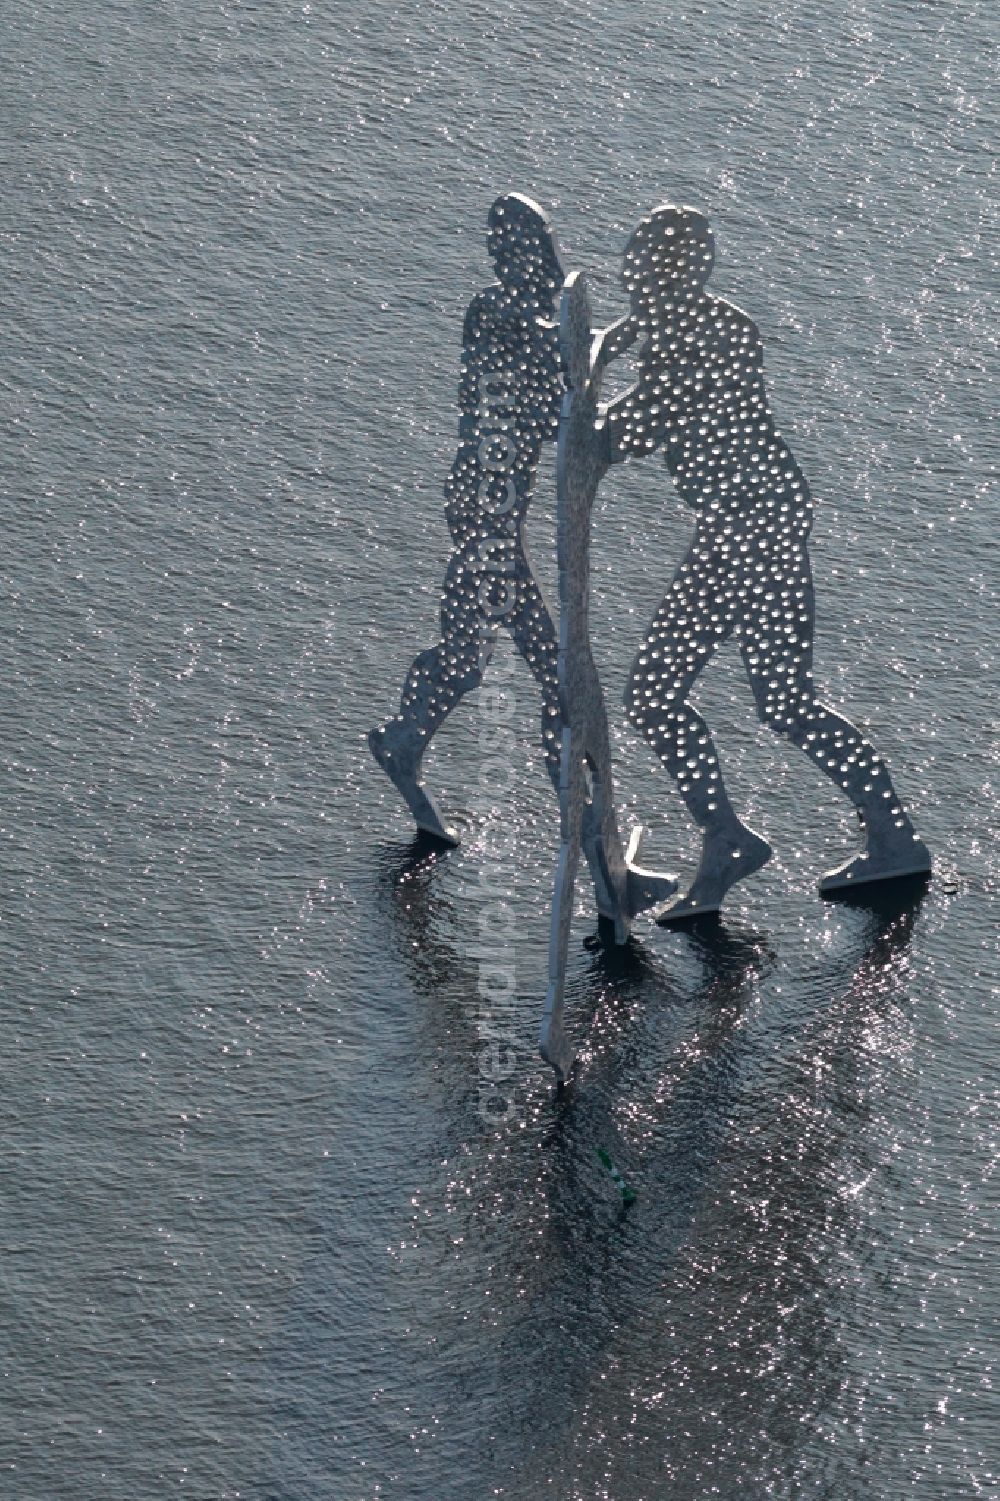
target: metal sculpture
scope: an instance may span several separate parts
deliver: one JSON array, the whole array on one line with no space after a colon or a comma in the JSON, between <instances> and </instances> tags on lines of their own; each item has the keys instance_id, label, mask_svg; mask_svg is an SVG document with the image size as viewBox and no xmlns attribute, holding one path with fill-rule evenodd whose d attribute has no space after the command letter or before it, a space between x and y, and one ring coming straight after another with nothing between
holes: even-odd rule
<instances>
[{"instance_id":1,"label":"metal sculpture","mask_svg":"<svg viewBox=\"0 0 1000 1501\"><path fill-rule=\"evenodd\" d=\"M619 345L643 337L637 382L602 412L604 450L608 463L661 450L678 493L697 513L693 541L634 661L626 698L627 713L671 774L702 836L701 860L692 885L658 918L662 923L716 910L734 883L759 868L771 857L770 845L740 819L728 799L708 726L690 703L691 690L718 646L736 635L759 718L802 750L855 804L865 836L865 850L821 879L820 891L832 895L867 883L930 871L930 856L899 801L883 759L851 723L817 699L812 672L815 601L807 548L813 508L806 480L775 426L764 383L762 342L758 328L740 308L703 290L714 263L714 241L707 219L692 209L664 205L642 220L626 247L622 279L631 299L630 334L619 333Z\"/></svg>"},{"instance_id":2,"label":"metal sculpture","mask_svg":"<svg viewBox=\"0 0 1000 1501\"><path fill-rule=\"evenodd\" d=\"M555 440L564 387L554 317L563 274L552 234L540 206L519 194L499 197L490 209L488 243L498 282L474 297L464 320L458 452L445 486L446 516L454 547L442 587L440 643L418 655L405 678L398 715L368 736L372 754L406 801L420 829L451 845L460 842L421 780L421 761L437 730L459 701L479 686L494 651L499 625L507 628L538 683L542 700L541 731L546 766L554 786L558 786L560 752L556 632L526 553L523 530L543 443Z\"/></svg>"},{"instance_id":3,"label":"metal sculpture","mask_svg":"<svg viewBox=\"0 0 1000 1501\"><path fill-rule=\"evenodd\" d=\"M442 589L440 643L415 657L404 683L398 715L368 735L372 754L406 801L420 830L451 846L460 842L421 780L421 762L434 735L456 704L481 684L501 625L509 631L541 689L541 736L546 769L559 794L563 719L560 706L559 645L550 610L533 575L525 544L524 527L542 446L557 437L565 384L555 312L563 275L553 234L538 203L516 193L497 198L489 213L487 245L499 280L472 301L464 321L458 453L445 487L446 516L455 546ZM641 834L636 831L625 863L612 853L613 878L609 876L600 815L589 803L582 810L582 845L593 878L598 912L615 924L623 942L629 917L672 894L677 883L635 866Z\"/></svg>"},{"instance_id":4,"label":"metal sculpture","mask_svg":"<svg viewBox=\"0 0 1000 1501\"><path fill-rule=\"evenodd\" d=\"M598 486L608 467L595 423L601 371L619 347L615 327L594 339L584 278L575 273L567 279L561 301L560 342L570 381L560 417L557 457L557 535L560 617L558 675L562 724L561 770L559 790L561 843L551 918L548 989L540 1039L541 1054L564 1080L568 1075L575 1056L563 1025L565 975L577 869L588 813L593 821L593 849L617 944L627 941L632 916L663 901L676 891L676 880L636 868L642 830L634 829L627 856L622 849L616 817L608 724L604 696L591 648L589 624L589 570L591 513Z\"/></svg>"},{"instance_id":5,"label":"metal sculpture","mask_svg":"<svg viewBox=\"0 0 1000 1501\"><path fill-rule=\"evenodd\" d=\"M768 862L771 846L740 819L727 795L709 728L689 700L696 681L721 643L736 637L760 719L804 752L854 802L864 832L865 849L819 881L824 896L930 870L930 856L900 803L885 763L854 725L817 699L812 673L815 600L807 548L813 507L807 482L775 425L764 384L761 334L745 312L704 290L715 260L708 220L695 210L663 205L642 220L626 246L622 273L631 311L595 336L583 277L564 277L551 231L537 203L508 193L490 209L488 245L498 281L472 300L464 324L458 453L446 484L446 514L454 545L442 592L440 642L417 656L406 676L398 714L368 736L373 755L403 796L420 829L451 845L459 841L420 779L421 762L432 737L454 707L482 682L501 625L509 631L540 687L542 745L547 772L559 795L561 844L551 919L548 985L540 1051L564 1079L574 1059L563 1021L565 977L576 875L582 850L591 870L599 910L623 944L634 916L675 894L676 881L638 867L640 829L623 852L617 824L605 703L589 640L590 515L600 482L612 464L661 451L675 487L695 513L695 535L633 664L626 696L627 713L672 776L703 839L699 866L690 887L661 910L658 922L676 922L717 911L733 886ZM543 444L557 438L559 637L528 560L523 529ZM609 364L639 342L638 379L620 398L599 407L600 378ZM553 319L561 288L559 328Z\"/></svg>"}]
</instances>

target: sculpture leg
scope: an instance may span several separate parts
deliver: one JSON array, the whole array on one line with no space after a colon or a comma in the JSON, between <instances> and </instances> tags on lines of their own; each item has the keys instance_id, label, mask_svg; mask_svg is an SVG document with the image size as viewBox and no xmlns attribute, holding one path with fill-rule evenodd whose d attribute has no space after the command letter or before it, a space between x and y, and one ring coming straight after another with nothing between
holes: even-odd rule
<instances>
[{"instance_id":1,"label":"sculpture leg","mask_svg":"<svg viewBox=\"0 0 1000 1501\"><path fill-rule=\"evenodd\" d=\"M630 721L640 730L674 780L695 823L703 834L699 867L688 891L664 910L658 921L674 922L717 910L731 886L765 864L772 852L768 843L745 825L734 810L725 789L716 751L706 723L687 699L694 684L715 651L733 631L740 595L739 583L726 560L699 534L684 560L633 665L626 701Z\"/></svg>"},{"instance_id":2,"label":"sculpture leg","mask_svg":"<svg viewBox=\"0 0 1000 1501\"><path fill-rule=\"evenodd\" d=\"M531 670L540 688L542 703L541 719L543 748L547 771L559 796L562 735L562 717L559 701L558 666L558 638L548 607L526 561L523 557L524 575L519 581L517 611L507 622L519 651ZM614 922L618 909L599 846L600 829L592 803L584 805L582 824L582 845L594 885L597 908L603 917Z\"/></svg>"},{"instance_id":3,"label":"sculpture leg","mask_svg":"<svg viewBox=\"0 0 1000 1501\"><path fill-rule=\"evenodd\" d=\"M442 639L438 645L418 655L406 676L398 715L368 735L373 756L392 781L414 815L418 827L453 845L459 842L456 834L445 826L436 803L420 779L421 762L434 734L454 707L479 685L495 645L496 627L485 614L478 600L480 581L485 575L474 549L465 548L451 559L443 587L441 615Z\"/></svg>"},{"instance_id":4,"label":"sculpture leg","mask_svg":"<svg viewBox=\"0 0 1000 1501\"><path fill-rule=\"evenodd\" d=\"M615 939L618 944L626 942L630 929L630 918L664 902L676 893L677 883L673 877L641 867L639 861L643 832L641 828L634 829L627 850L623 852L615 805L609 730L604 700L596 668L591 662L593 674L592 708L588 730L588 764L591 776L592 800L587 810L599 843L595 848L613 896L613 910L604 914L615 920Z\"/></svg>"},{"instance_id":5,"label":"sculpture leg","mask_svg":"<svg viewBox=\"0 0 1000 1501\"><path fill-rule=\"evenodd\" d=\"M516 610L505 623L510 630L518 650L530 669L539 687L541 698L541 738L547 772L558 796L559 791L562 735L562 720L559 705L558 664L558 642L556 630L544 598L526 560L522 557L519 561L524 573L518 579L518 601Z\"/></svg>"},{"instance_id":6,"label":"sculpture leg","mask_svg":"<svg viewBox=\"0 0 1000 1501\"><path fill-rule=\"evenodd\" d=\"M563 732L560 820L561 841L552 908L548 965L549 979L540 1037L541 1056L553 1066L560 1080L568 1078L576 1053L565 1032L563 1020L566 966L574 900L575 880L581 848L583 809L586 797L586 781L579 741L567 725Z\"/></svg>"},{"instance_id":7,"label":"sculpture leg","mask_svg":"<svg viewBox=\"0 0 1000 1501\"><path fill-rule=\"evenodd\" d=\"M741 648L761 721L804 751L821 771L851 800L858 812L865 838L865 851L822 878L819 889L826 895L876 881L930 872L930 857L899 800L886 765L855 725L817 699L812 676L814 613L814 598L808 557L803 545L788 554L776 579L771 603L762 607L744 627Z\"/></svg>"},{"instance_id":8,"label":"sculpture leg","mask_svg":"<svg viewBox=\"0 0 1000 1501\"><path fill-rule=\"evenodd\" d=\"M600 914L613 922L615 942L620 945L626 942L630 933L626 871L613 800L613 786L606 768L594 754L587 754L584 767L585 800L583 808L583 820L587 826L590 843L589 856L599 874L600 885L608 894L607 907Z\"/></svg>"}]
</instances>

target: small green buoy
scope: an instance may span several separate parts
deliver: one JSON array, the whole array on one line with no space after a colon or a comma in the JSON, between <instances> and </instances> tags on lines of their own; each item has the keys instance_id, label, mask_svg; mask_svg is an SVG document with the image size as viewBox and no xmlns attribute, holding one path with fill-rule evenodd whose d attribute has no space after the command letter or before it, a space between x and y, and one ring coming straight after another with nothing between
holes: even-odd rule
<instances>
[{"instance_id":1,"label":"small green buoy","mask_svg":"<svg viewBox=\"0 0 1000 1501\"><path fill-rule=\"evenodd\" d=\"M610 1156L603 1148L597 1148L597 1154L603 1165L608 1171L620 1194L624 1206L630 1205L636 1200L637 1194L625 1182Z\"/></svg>"}]
</instances>

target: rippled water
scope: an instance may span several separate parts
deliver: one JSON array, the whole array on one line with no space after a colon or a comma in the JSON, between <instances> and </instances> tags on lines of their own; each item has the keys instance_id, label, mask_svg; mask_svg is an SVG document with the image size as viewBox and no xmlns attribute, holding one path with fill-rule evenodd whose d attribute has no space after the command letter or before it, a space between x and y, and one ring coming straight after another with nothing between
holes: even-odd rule
<instances>
[{"instance_id":1,"label":"rippled water","mask_svg":"<svg viewBox=\"0 0 1000 1501\"><path fill-rule=\"evenodd\" d=\"M5 1199L1 1463L16 1501L160 1498L677 1498L802 1496L931 1501L996 1494L997 1118L993 1070L997 897L996 547L987 361L994 344L991 10L986 4L590 3L540 14L530 5L26 2L7 24L3 495L5 500L2 863ZM557 826L538 752L534 688L518 675L513 793L481 776L475 709L459 711L434 745L428 779L467 839L437 861L413 846L405 812L368 757L363 734L390 711L412 652L431 643L447 540L440 489L454 450L461 314L487 276L485 208L507 186L534 194L554 213L566 265L586 269L602 317L623 311L616 262L637 216L664 198L705 208L718 236L717 286L761 325L774 409L816 496L817 672L830 699L871 731L938 862L929 891L883 910L821 904L815 877L854 848L849 810L804 761L758 728L736 661L720 660L701 693L739 804L779 852L706 936L644 926L625 953L584 947L593 922L582 902L569 986L581 1077L559 1098L535 1051ZM613 712L620 800L653 829L653 857L690 873L695 843L678 799L618 711L627 666L691 530L659 464L610 476L595 529L595 638ZM508 1124L492 1132L481 1117L478 871L498 870L517 912L515 1067ZM541 573L551 581L552 463L543 473L531 534ZM624 1214L596 1149L610 1151L639 1196Z\"/></svg>"}]
</instances>

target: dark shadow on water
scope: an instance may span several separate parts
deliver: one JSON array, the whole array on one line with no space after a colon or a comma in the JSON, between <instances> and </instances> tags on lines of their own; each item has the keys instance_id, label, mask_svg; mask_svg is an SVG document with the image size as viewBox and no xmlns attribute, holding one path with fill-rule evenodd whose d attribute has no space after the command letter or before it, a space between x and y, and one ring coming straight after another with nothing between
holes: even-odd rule
<instances>
[{"instance_id":1,"label":"dark shadow on water","mask_svg":"<svg viewBox=\"0 0 1000 1501\"><path fill-rule=\"evenodd\" d=\"M432 869L439 861L454 852L455 847L444 842L435 836L419 830L411 841L385 841L377 847L375 858L376 871L380 882L390 881L400 883Z\"/></svg>"},{"instance_id":2,"label":"dark shadow on water","mask_svg":"<svg viewBox=\"0 0 1000 1501\"><path fill-rule=\"evenodd\" d=\"M574 1079L554 1099L542 1140L547 1166L547 1223L532 1301L514 1319L501 1345L501 1357L519 1364L519 1391L504 1410L503 1427L527 1453L535 1447L539 1430L571 1436L609 1340L642 1313L650 1275L655 1278L685 1237L727 1132L727 1105L740 1077L744 1019L759 982L775 961L765 934L715 920L691 925L676 941L696 973L683 985L671 977L669 963L638 941L596 949L583 986L595 1015L590 1044ZM639 1198L626 1208L597 1157L598 1148L608 1151Z\"/></svg>"},{"instance_id":3,"label":"dark shadow on water","mask_svg":"<svg viewBox=\"0 0 1000 1501\"><path fill-rule=\"evenodd\" d=\"M876 883L866 889L860 889L839 905L866 914L869 919L863 937L867 962L863 961L855 974L855 982L861 987L870 966L883 963L904 950L908 944L930 885L930 878L925 875L890 882Z\"/></svg>"},{"instance_id":4,"label":"dark shadow on water","mask_svg":"<svg viewBox=\"0 0 1000 1501\"><path fill-rule=\"evenodd\" d=\"M718 912L692 918L682 927L673 930L688 941L689 949L718 972L741 970L758 963L768 948L767 936L747 926L725 920ZM654 951L635 934L623 945L616 945L613 940L613 924L599 917L596 932L590 939L584 939L584 947L603 957L603 968L609 977L629 974L637 965L652 973L656 965Z\"/></svg>"},{"instance_id":5,"label":"dark shadow on water","mask_svg":"<svg viewBox=\"0 0 1000 1501\"><path fill-rule=\"evenodd\" d=\"M420 1356L388 1362L407 1400L441 1412L475 1411L483 1458L473 1486L461 1475L428 1471L427 1494L456 1498L501 1484L512 1501L553 1493L553 1477L575 1475L581 1495L604 1483L616 1497L699 1494L706 1458L723 1495L797 1466L818 1412L835 1399L843 1356L832 1335L846 1291L837 1269L868 1231L854 1199L840 1192L845 1161L859 1183L880 1165L882 1145L866 1085L874 1058L866 1034L900 1011L906 953L927 883L893 883L852 892L841 952L819 955L779 994L772 982L780 959L766 934L717 919L701 920L654 942L585 943L589 959L570 986L568 1018L582 1049L578 1076L558 1094L534 1051L542 991L516 997L524 1028L513 1124L498 1134L485 1128L475 1109L477 963L463 945L461 901L442 896L434 869L443 852L420 840L381 849L375 904L412 993L405 1031L416 1047L411 1066L425 1104L413 1122L422 1163L448 1163L420 1169L421 1202L435 1212L424 1227L413 1225L412 1285L394 1280L392 1297L435 1343ZM639 1198L625 1210L597 1150L608 1151ZM359 1397L352 1444L365 1449L366 1407ZM808 1059L823 1061L814 1086Z\"/></svg>"},{"instance_id":6,"label":"dark shadow on water","mask_svg":"<svg viewBox=\"0 0 1000 1501\"><path fill-rule=\"evenodd\" d=\"M408 974L433 1042L435 1016L439 1016L449 1027L456 1018L471 1016L476 984L476 966L468 960L465 947L455 940L462 934L462 915L436 882L438 864L454 851L430 835L420 834L408 843L387 843L380 846L376 857L375 910L385 924L392 949ZM468 1073L469 1058L461 1064Z\"/></svg>"},{"instance_id":7,"label":"dark shadow on water","mask_svg":"<svg viewBox=\"0 0 1000 1501\"><path fill-rule=\"evenodd\" d=\"M852 1314L858 1279L891 1276L874 1246L865 1185L881 1174L891 1195L892 1158L877 1104L886 1088L876 1083L902 1066L891 1039L906 1022L906 956L925 890L873 890L851 904L866 918L847 955L814 971L801 1033L776 1051L773 1038L739 1026L746 1004L745 981L760 953L753 935L697 934L705 968L702 983L684 998L701 1019L695 1046L666 1061L661 1078L643 1101L648 1144L625 1172L640 1196L624 1215L586 1214L586 1232L552 1235L563 1263L507 1345L509 1358L529 1347L540 1353L520 1366L533 1397L505 1414L529 1462L510 1461L513 1498L541 1494L552 1475L574 1473L581 1494L700 1496L707 1464L719 1494L765 1493L814 1478L818 1463L831 1469L826 1494L848 1494L854 1455L813 1439L817 1425L841 1398L845 1353L835 1333ZM578 1142L610 1127L613 1108L596 1104L600 1083L586 1076L590 1091L567 1103L551 1144L565 1171L566 1192L551 1194L553 1216L569 1225L584 1218L585 1187ZM624 1045L603 1063L604 1079L623 1095L642 1081L620 1066Z\"/></svg>"},{"instance_id":8,"label":"dark shadow on water","mask_svg":"<svg viewBox=\"0 0 1000 1501\"><path fill-rule=\"evenodd\" d=\"M930 887L933 877L929 872L866 884L853 889L831 894L824 899L833 907L867 911L880 920L890 921L895 917L912 911L914 917Z\"/></svg>"}]
</instances>

